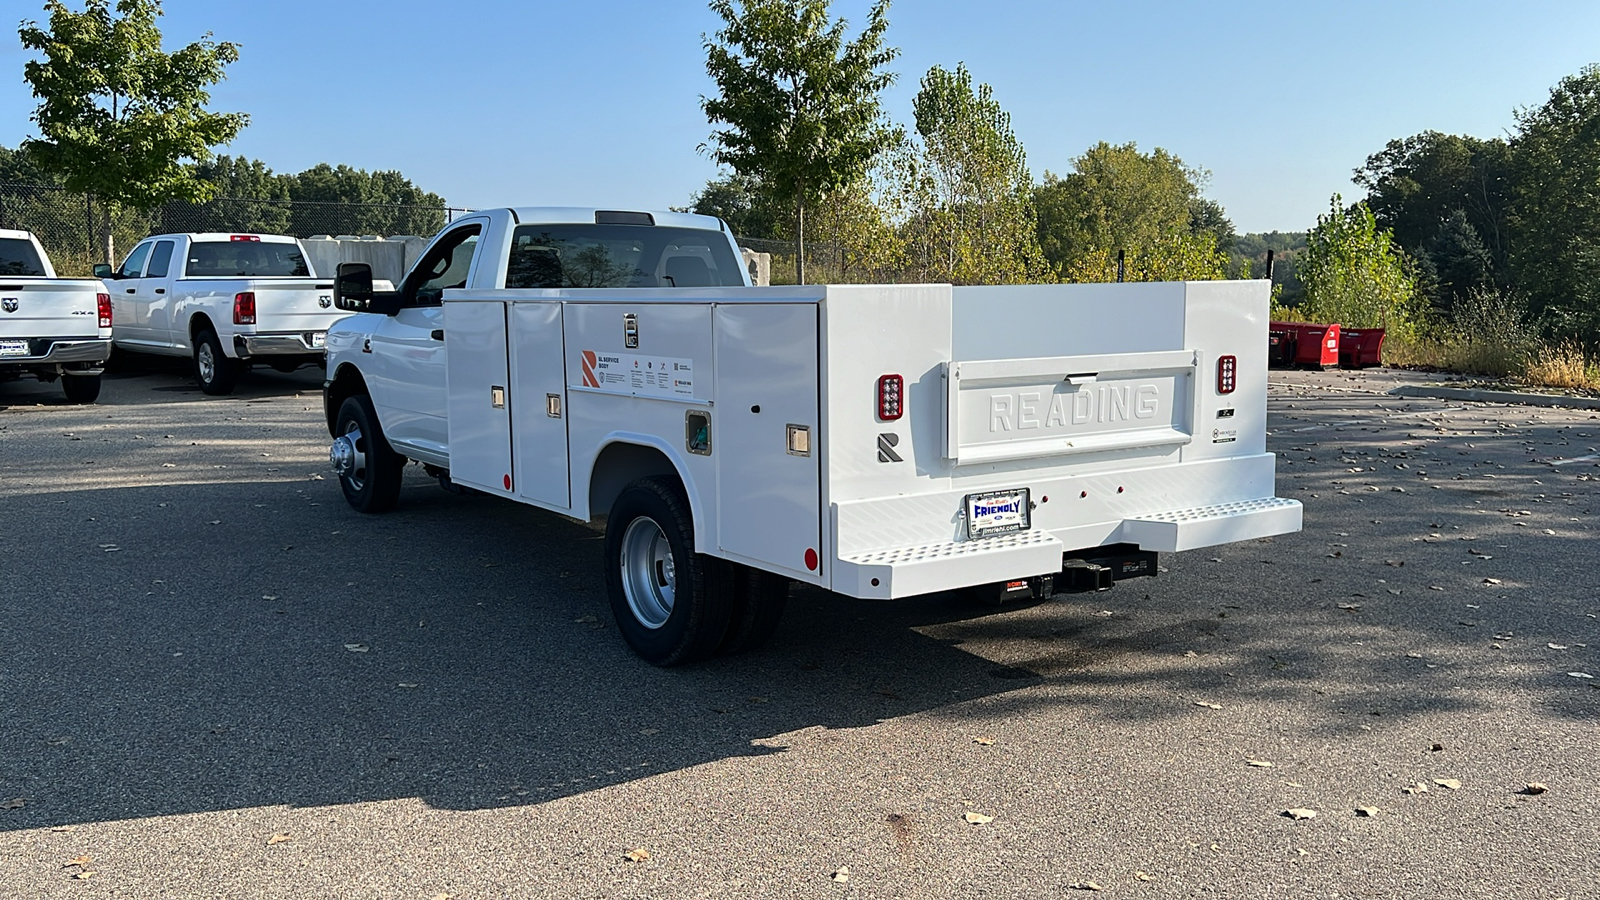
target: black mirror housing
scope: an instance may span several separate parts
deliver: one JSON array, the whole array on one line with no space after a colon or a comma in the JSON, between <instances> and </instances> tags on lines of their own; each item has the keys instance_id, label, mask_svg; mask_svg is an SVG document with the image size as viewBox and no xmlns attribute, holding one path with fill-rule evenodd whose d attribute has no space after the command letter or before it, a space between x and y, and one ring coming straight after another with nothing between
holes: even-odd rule
<instances>
[{"instance_id":1,"label":"black mirror housing","mask_svg":"<svg viewBox=\"0 0 1600 900\"><path fill-rule=\"evenodd\" d=\"M108 263L101 263L99 264L94 264L92 269L94 277L100 279L111 279L116 277L113 269Z\"/></svg>"},{"instance_id":2,"label":"black mirror housing","mask_svg":"<svg viewBox=\"0 0 1600 900\"><path fill-rule=\"evenodd\" d=\"M338 264L334 290L334 302L336 307L342 310L354 312L363 312L371 310L374 293L372 272L369 264L360 262L346 262Z\"/></svg>"}]
</instances>

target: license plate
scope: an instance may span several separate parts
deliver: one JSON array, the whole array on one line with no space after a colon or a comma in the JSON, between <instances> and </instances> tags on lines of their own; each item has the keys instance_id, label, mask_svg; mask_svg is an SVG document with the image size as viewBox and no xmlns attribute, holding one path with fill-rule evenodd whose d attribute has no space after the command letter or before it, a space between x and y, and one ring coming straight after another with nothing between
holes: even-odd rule
<instances>
[{"instance_id":1,"label":"license plate","mask_svg":"<svg viewBox=\"0 0 1600 900\"><path fill-rule=\"evenodd\" d=\"M321 349L325 347L325 333L319 332L311 334L310 344L313 349Z\"/></svg>"},{"instance_id":2,"label":"license plate","mask_svg":"<svg viewBox=\"0 0 1600 900\"><path fill-rule=\"evenodd\" d=\"M968 538L976 538L1025 530L1031 528L1031 515L1029 489L1025 488L967 495L965 502Z\"/></svg>"},{"instance_id":3,"label":"license plate","mask_svg":"<svg viewBox=\"0 0 1600 900\"><path fill-rule=\"evenodd\" d=\"M29 340L0 340L0 357L15 357L32 355Z\"/></svg>"}]
</instances>

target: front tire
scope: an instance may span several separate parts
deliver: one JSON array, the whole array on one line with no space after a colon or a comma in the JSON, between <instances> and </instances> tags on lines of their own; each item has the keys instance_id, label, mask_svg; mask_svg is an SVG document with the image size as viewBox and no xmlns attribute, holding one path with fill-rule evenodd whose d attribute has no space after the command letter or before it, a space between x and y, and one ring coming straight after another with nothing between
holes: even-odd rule
<instances>
[{"instance_id":1,"label":"front tire","mask_svg":"<svg viewBox=\"0 0 1600 900\"><path fill-rule=\"evenodd\" d=\"M390 510L397 504L406 460L392 449L383 434L370 400L365 394L347 398L340 407L335 422L335 436L348 439L354 446L354 457L349 470L339 472L339 481L346 500L356 510L365 513L378 513Z\"/></svg>"},{"instance_id":2,"label":"front tire","mask_svg":"<svg viewBox=\"0 0 1600 900\"><path fill-rule=\"evenodd\" d=\"M75 404L89 404L95 402L100 393L102 384L102 376L98 374L92 375L80 375L64 374L61 379L63 391L68 402Z\"/></svg>"},{"instance_id":3,"label":"front tire","mask_svg":"<svg viewBox=\"0 0 1600 900\"><path fill-rule=\"evenodd\" d=\"M692 516L687 502L674 482L654 477L637 480L622 491L610 510L605 537L606 580L613 614L623 638L640 657L657 666L673 666L698 661L716 652L728 629L731 597L730 568L720 561L694 552Z\"/></svg>"},{"instance_id":4,"label":"front tire","mask_svg":"<svg viewBox=\"0 0 1600 900\"><path fill-rule=\"evenodd\" d=\"M205 328L196 335L194 349L195 376L203 393L214 396L231 394L235 386L239 369L239 362L225 355L219 339L214 331Z\"/></svg>"}]
</instances>

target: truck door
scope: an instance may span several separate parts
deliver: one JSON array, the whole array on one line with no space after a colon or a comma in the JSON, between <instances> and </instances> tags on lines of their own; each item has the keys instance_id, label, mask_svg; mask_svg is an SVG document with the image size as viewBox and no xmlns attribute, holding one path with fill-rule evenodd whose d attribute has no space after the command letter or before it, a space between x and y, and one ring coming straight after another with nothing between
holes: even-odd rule
<instances>
[{"instance_id":1,"label":"truck door","mask_svg":"<svg viewBox=\"0 0 1600 900\"><path fill-rule=\"evenodd\" d=\"M770 304L724 303L714 309L717 420L714 426L713 458L717 461L718 546L728 553L763 562L809 580L819 576L821 522L818 445L818 383L817 306L810 304Z\"/></svg>"},{"instance_id":2,"label":"truck door","mask_svg":"<svg viewBox=\"0 0 1600 900\"><path fill-rule=\"evenodd\" d=\"M182 347L187 345L187 334L174 335L172 325L175 276L183 274L184 258L174 259L176 242L170 239L162 239L154 244L143 278L139 282L139 302L145 312L144 326L150 341L170 347Z\"/></svg>"},{"instance_id":3,"label":"truck door","mask_svg":"<svg viewBox=\"0 0 1600 900\"><path fill-rule=\"evenodd\" d=\"M507 305L502 301L452 300L444 303L446 388L451 481L502 496L512 495L515 488L512 469L512 411L507 350Z\"/></svg>"},{"instance_id":4,"label":"truck door","mask_svg":"<svg viewBox=\"0 0 1600 900\"><path fill-rule=\"evenodd\" d=\"M515 302L511 309L511 350L516 462L515 479L519 497L564 509L570 508L566 381L563 330L563 305L557 302Z\"/></svg>"},{"instance_id":5,"label":"truck door","mask_svg":"<svg viewBox=\"0 0 1600 900\"><path fill-rule=\"evenodd\" d=\"M151 341L148 324L148 306L144 298L142 275L153 245L149 240L138 245L127 257L117 271L115 279L107 283L113 300L114 320L114 336L117 341L138 345L148 345Z\"/></svg>"}]
</instances>

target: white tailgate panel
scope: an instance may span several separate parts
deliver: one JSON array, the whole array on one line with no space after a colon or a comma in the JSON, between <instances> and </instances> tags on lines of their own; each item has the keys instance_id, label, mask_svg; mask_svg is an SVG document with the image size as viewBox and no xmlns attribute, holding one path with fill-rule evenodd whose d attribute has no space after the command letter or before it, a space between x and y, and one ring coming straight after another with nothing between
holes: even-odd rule
<instances>
[{"instance_id":1,"label":"white tailgate panel","mask_svg":"<svg viewBox=\"0 0 1600 900\"><path fill-rule=\"evenodd\" d=\"M562 305L558 302L518 302L511 305L513 393L516 399L516 485L520 497L562 508L570 507L570 493ZM559 416L551 416L550 397L553 393Z\"/></svg>"},{"instance_id":2,"label":"white tailgate panel","mask_svg":"<svg viewBox=\"0 0 1600 900\"><path fill-rule=\"evenodd\" d=\"M512 477L511 396L507 359L506 304L496 301L452 300L444 304L448 404L450 409L448 428L451 480L502 496L510 495L515 487Z\"/></svg>"},{"instance_id":3,"label":"white tailgate panel","mask_svg":"<svg viewBox=\"0 0 1600 900\"><path fill-rule=\"evenodd\" d=\"M818 445L818 379L817 308L809 304L724 304L714 307L714 325L717 380L713 454L717 469L718 545L725 553L760 562L797 577L816 577L805 565L806 550L822 551ZM811 454L803 456L788 452L788 435L791 424L808 429Z\"/></svg>"}]
</instances>

